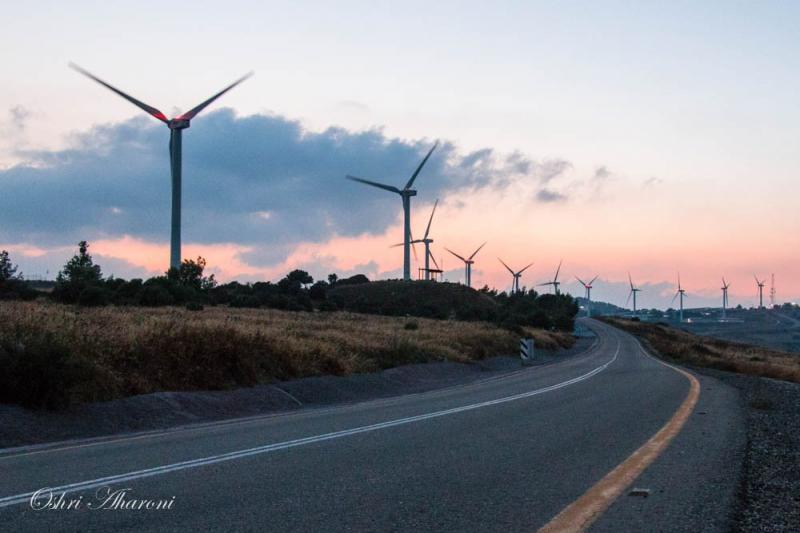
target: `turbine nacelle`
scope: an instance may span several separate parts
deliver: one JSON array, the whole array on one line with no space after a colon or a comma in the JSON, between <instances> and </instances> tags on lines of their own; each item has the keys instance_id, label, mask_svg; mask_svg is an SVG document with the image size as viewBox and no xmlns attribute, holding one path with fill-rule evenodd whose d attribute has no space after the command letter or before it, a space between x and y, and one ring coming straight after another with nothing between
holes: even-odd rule
<instances>
[{"instance_id":1,"label":"turbine nacelle","mask_svg":"<svg viewBox=\"0 0 800 533\"><path fill-rule=\"evenodd\" d=\"M167 121L167 125L170 130L179 130L186 129L190 127L190 119L182 118L175 118Z\"/></svg>"}]
</instances>

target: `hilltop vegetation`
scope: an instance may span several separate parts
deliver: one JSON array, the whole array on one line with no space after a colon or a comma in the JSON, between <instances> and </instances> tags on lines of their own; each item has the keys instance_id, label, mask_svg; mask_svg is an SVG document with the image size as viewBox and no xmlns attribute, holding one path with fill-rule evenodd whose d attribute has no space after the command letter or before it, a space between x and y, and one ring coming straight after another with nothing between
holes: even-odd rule
<instances>
[{"instance_id":1,"label":"hilltop vegetation","mask_svg":"<svg viewBox=\"0 0 800 533\"><path fill-rule=\"evenodd\" d=\"M35 302L5 302L0 309L0 402L17 403L33 407L59 408L71 403L111 399L150 392L227 389L309 376L370 372L403 364L445 360L469 363L490 356L517 353L519 335L485 322L470 322L378 316L348 313L314 313L216 307L197 312L177 307L152 308L117 306L87 308L39 301ZM571 346L574 340L569 334L526 329L524 333L536 339L536 346L545 350Z\"/></svg>"},{"instance_id":2,"label":"hilltop vegetation","mask_svg":"<svg viewBox=\"0 0 800 533\"><path fill-rule=\"evenodd\" d=\"M370 282L363 274L343 279L331 273L326 280L315 280L304 270L294 270L276 283L268 282L218 284L213 275L205 275L206 262L201 256L194 260L184 260L180 267L146 280L103 277L102 268L93 261L88 243L82 241L77 252L60 271L49 298L57 302L85 307L99 307L108 305L153 307L182 306L189 310L200 311L206 306L222 305L238 308L265 308L294 311L345 311L394 316L487 321L518 332L523 326L572 331L578 306L570 295L540 295L534 291L510 295L485 288L477 290L458 284L419 281L405 282L394 280ZM11 271L7 284L13 283L16 292L7 292L7 298L24 299L38 294Z\"/></svg>"}]
</instances>

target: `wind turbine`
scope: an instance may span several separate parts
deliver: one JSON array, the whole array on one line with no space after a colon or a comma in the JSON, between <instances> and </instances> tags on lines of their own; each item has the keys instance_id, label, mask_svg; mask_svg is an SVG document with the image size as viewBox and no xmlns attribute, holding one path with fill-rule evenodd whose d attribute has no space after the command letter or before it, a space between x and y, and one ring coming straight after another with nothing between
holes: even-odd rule
<instances>
[{"instance_id":1,"label":"wind turbine","mask_svg":"<svg viewBox=\"0 0 800 533\"><path fill-rule=\"evenodd\" d=\"M759 281L758 278L754 275L755 280L757 284L758 289L759 303L759 309L763 309L763 289L765 285L766 279L764 280Z\"/></svg>"},{"instance_id":2,"label":"wind turbine","mask_svg":"<svg viewBox=\"0 0 800 533\"><path fill-rule=\"evenodd\" d=\"M404 230L403 249L404 253L403 274L403 278L406 282L411 280L410 260L410 244L411 239L410 218L410 207L411 197L416 196L418 192L411 188L413 184L423 167L438 145L438 140L423 159L402 190L390 185L387 185L353 176L347 174L346 178L355 181L401 195L404 214Z\"/></svg>"},{"instance_id":3,"label":"wind turbine","mask_svg":"<svg viewBox=\"0 0 800 533\"><path fill-rule=\"evenodd\" d=\"M552 285L554 288L554 292L557 296L559 293L559 285L562 283L558 281L558 277L563 260L562 259L559 263L558 267L553 280L545 283L539 284L539 286L543 286Z\"/></svg>"},{"instance_id":4,"label":"wind turbine","mask_svg":"<svg viewBox=\"0 0 800 533\"><path fill-rule=\"evenodd\" d=\"M679 296L679 303L680 307L679 314L679 322L683 323L683 301L686 290L681 287L680 280L680 276L678 273L678 288L673 298L671 303L674 303L675 298Z\"/></svg>"},{"instance_id":5,"label":"wind turbine","mask_svg":"<svg viewBox=\"0 0 800 533\"><path fill-rule=\"evenodd\" d=\"M591 291L593 282L597 279L598 276L596 276L587 283L582 280L576 276L576 279L584 286L585 290L585 298L587 302L587 317L591 317Z\"/></svg>"},{"instance_id":6,"label":"wind turbine","mask_svg":"<svg viewBox=\"0 0 800 533\"><path fill-rule=\"evenodd\" d=\"M170 250L170 268L179 269L181 264L181 202L182 180L182 130L189 128L191 120L205 108L221 96L251 76L252 72L245 75L187 112L169 120L161 111L134 98L93 75L77 65L70 63L70 67L112 91L157 119L165 123L170 130L170 138L169 147L172 189L171 241Z\"/></svg>"},{"instance_id":7,"label":"wind turbine","mask_svg":"<svg viewBox=\"0 0 800 533\"><path fill-rule=\"evenodd\" d=\"M461 260L465 263L465 284L469 287L471 287L471 268L474 263L473 259L478 252L485 246L486 242L484 242L481 246L476 249L475 252L466 259L460 255L447 248L445 248L447 251Z\"/></svg>"},{"instance_id":8,"label":"wind turbine","mask_svg":"<svg viewBox=\"0 0 800 533\"><path fill-rule=\"evenodd\" d=\"M641 289L635 287L632 280L630 273L629 274L630 291L626 302L626 306L631 297L632 294L633 298L633 315L635 316L637 312L637 308L636 301L637 293L641 291Z\"/></svg>"},{"instance_id":9,"label":"wind turbine","mask_svg":"<svg viewBox=\"0 0 800 533\"><path fill-rule=\"evenodd\" d=\"M425 273L425 280L430 280L430 260L431 256L430 249L430 244L434 242L433 239L428 238L433 217L439 200L437 199L432 210L424 235L422 239L412 239L410 242L412 245L416 243L423 243L425 247L425 265L424 269ZM404 246L404 243L402 243L393 245L393 247Z\"/></svg>"},{"instance_id":10,"label":"wind turbine","mask_svg":"<svg viewBox=\"0 0 800 533\"><path fill-rule=\"evenodd\" d=\"M498 256L498 259L503 265L512 275L512 283L511 294L520 292L520 286L519 281L523 272L535 263L532 262L519 271L515 272L505 263Z\"/></svg>"},{"instance_id":11,"label":"wind turbine","mask_svg":"<svg viewBox=\"0 0 800 533\"><path fill-rule=\"evenodd\" d=\"M728 304L728 289L730 284L726 282L725 278L723 276L722 281L723 285L721 288L723 295L722 320L726 319L726 311Z\"/></svg>"}]
</instances>

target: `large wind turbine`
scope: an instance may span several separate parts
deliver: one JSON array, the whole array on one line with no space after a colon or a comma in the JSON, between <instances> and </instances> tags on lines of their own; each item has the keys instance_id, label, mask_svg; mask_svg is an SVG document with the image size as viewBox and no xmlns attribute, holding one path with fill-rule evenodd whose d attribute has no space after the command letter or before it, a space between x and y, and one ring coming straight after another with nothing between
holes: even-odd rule
<instances>
[{"instance_id":1,"label":"large wind turbine","mask_svg":"<svg viewBox=\"0 0 800 533\"><path fill-rule=\"evenodd\" d=\"M759 303L759 309L763 309L763 289L765 285L766 279L764 280L759 281L758 278L754 275L755 280L757 284L758 289Z\"/></svg>"},{"instance_id":2,"label":"large wind turbine","mask_svg":"<svg viewBox=\"0 0 800 533\"><path fill-rule=\"evenodd\" d=\"M484 242L481 246L476 249L467 259L449 249L445 248L447 251L461 260L465 263L465 284L469 287L471 287L471 268L474 263L474 258L479 251L485 246L486 242Z\"/></svg>"},{"instance_id":3,"label":"large wind turbine","mask_svg":"<svg viewBox=\"0 0 800 533\"><path fill-rule=\"evenodd\" d=\"M430 230L433 217L439 200L437 199L432 210L424 235L422 239L412 239L410 242L412 245L416 243L423 243L425 247L425 265L424 269L425 273L425 280L430 280L430 261L431 257L430 246L434 241L428 237ZM393 247L404 246L404 242L399 244L393 245Z\"/></svg>"},{"instance_id":4,"label":"large wind turbine","mask_svg":"<svg viewBox=\"0 0 800 533\"><path fill-rule=\"evenodd\" d=\"M552 285L554 288L554 292L557 296L559 293L559 287L561 283L558 281L558 277L563 260L562 259L559 263L558 267L553 280L545 283L539 284L539 286L543 286Z\"/></svg>"},{"instance_id":5,"label":"large wind turbine","mask_svg":"<svg viewBox=\"0 0 800 533\"><path fill-rule=\"evenodd\" d=\"M252 72L247 74L192 109L170 120L159 110L136 99L103 81L77 65L70 63L70 67L112 91L157 119L165 123L170 130L170 139L169 148L172 185L172 208L170 262L170 268L178 269L181 264L181 201L182 179L182 130L190 127L190 121L199 113L218 98L251 76Z\"/></svg>"},{"instance_id":6,"label":"large wind turbine","mask_svg":"<svg viewBox=\"0 0 800 533\"><path fill-rule=\"evenodd\" d=\"M629 300L630 301L632 294L633 298L633 315L635 316L637 312L637 293L641 291L641 289L635 287L632 280L630 273L629 274L630 291L626 302L626 306Z\"/></svg>"},{"instance_id":7,"label":"large wind turbine","mask_svg":"<svg viewBox=\"0 0 800 533\"><path fill-rule=\"evenodd\" d=\"M597 279L598 276L596 276L587 283L582 280L576 276L576 279L584 286L585 290L585 298L587 302L587 317L591 317L591 291L593 282Z\"/></svg>"},{"instance_id":8,"label":"large wind turbine","mask_svg":"<svg viewBox=\"0 0 800 533\"><path fill-rule=\"evenodd\" d=\"M683 301L685 293L685 289L681 287L680 279L680 275L678 273L678 287L676 292L673 298L671 303L674 303L675 298L679 297L679 308L680 306L679 315L679 322L683 323Z\"/></svg>"},{"instance_id":9,"label":"large wind turbine","mask_svg":"<svg viewBox=\"0 0 800 533\"><path fill-rule=\"evenodd\" d=\"M728 291L730 284L726 282L725 278L723 276L722 281L723 285L721 289L723 293L722 319L724 320L726 317L726 312L728 305Z\"/></svg>"},{"instance_id":10,"label":"large wind turbine","mask_svg":"<svg viewBox=\"0 0 800 533\"><path fill-rule=\"evenodd\" d=\"M503 265L512 275L512 283L511 294L520 292L520 283L519 283L522 273L535 263L533 262L529 264L522 269L516 272L512 270L509 266L498 257L498 259Z\"/></svg>"},{"instance_id":11,"label":"large wind turbine","mask_svg":"<svg viewBox=\"0 0 800 533\"><path fill-rule=\"evenodd\" d=\"M346 176L348 179L369 185L401 195L404 214L404 230L403 249L404 253L403 274L404 281L411 281L410 252L411 239L410 218L410 207L411 197L416 196L417 191L411 188L416 178L431 155L438 145L438 140L423 159L402 190L390 185L387 185L349 175Z\"/></svg>"}]
</instances>

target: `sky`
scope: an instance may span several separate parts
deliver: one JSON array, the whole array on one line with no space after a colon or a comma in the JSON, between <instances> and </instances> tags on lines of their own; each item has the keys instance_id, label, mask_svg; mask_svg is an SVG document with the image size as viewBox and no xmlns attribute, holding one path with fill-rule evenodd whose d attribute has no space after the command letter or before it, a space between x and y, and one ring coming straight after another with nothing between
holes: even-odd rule
<instances>
[{"instance_id":1,"label":"sky","mask_svg":"<svg viewBox=\"0 0 800 533\"><path fill-rule=\"evenodd\" d=\"M435 199L441 200L432 227L433 251L451 281L463 280L463 269L444 247L466 255L488 240L473 269L473 284L507 289L512 279L497 258L518 269L534 260L521 282L529 287L549 279L562 258L565 289L579 295L578 278L600 276L592 297L623 305L628 292L628 272L641 288L641 307L669 307L679 271L689 305L719 305L722 275L731 283L731 304L754 305L755 277L775 276L777 302L800 300L800 213L798 209L800 41L796 38L800 4L781 2L435 2L226 2L114 3L77 2L6 3L0 29L0 243L28 277L53 277L84 238L106 274L138 278L164 272L168 261L170 190L166 126L66 66L71 61L169 115L191 108L247 71L255 75L205 110L184 133L183 257L204 256L220 280L276 280L295 267L319 276L364 273L373 278L400 277L402 228L400 197L344 180L347 173L401 186L436 139L442 143L418 178L412 208L412 232L421 235Z\"/></svg>"}]
</instances>

